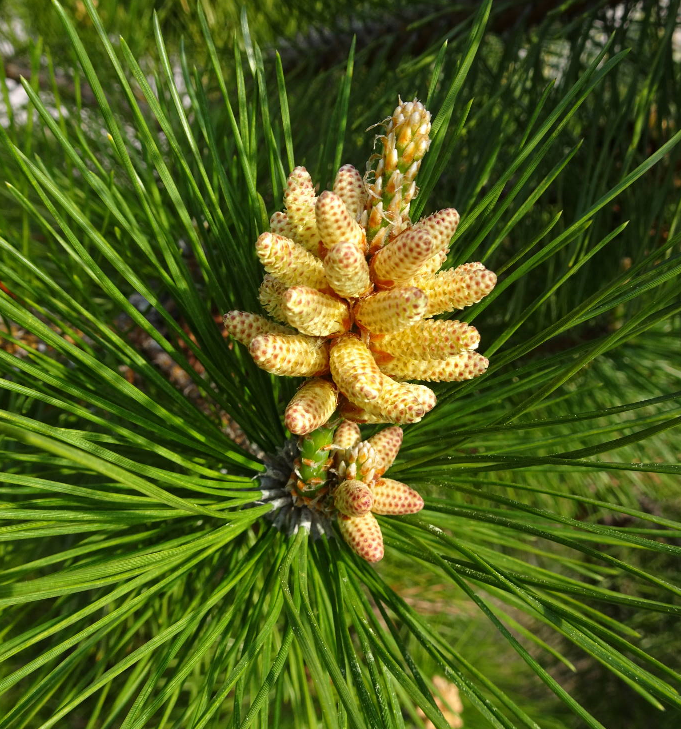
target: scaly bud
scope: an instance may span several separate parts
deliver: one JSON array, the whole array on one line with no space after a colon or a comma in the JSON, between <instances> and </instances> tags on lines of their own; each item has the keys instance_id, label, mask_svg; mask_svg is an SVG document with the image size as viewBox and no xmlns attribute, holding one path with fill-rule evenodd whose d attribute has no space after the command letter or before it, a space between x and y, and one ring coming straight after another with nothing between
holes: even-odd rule
<instances>
[{"instance_id":1,"label":"scaly bud","mask_svg":"<svg viewBox=\"0 0 681 729\"><path fill-rule=\"evenodd\" d=\"M333 444L339 449L345 450L351 448L359 443L361 439L361 435L360 430L356 423L349 421L343 421L336 430L334 435Z\"/></svg>"},{"instance_id":2,"label":"scaly bud","mask_svg":"<svg viewBox=\"0 0 681 729\"><path fill-rule=\"evenodd\" d=\"M335 193L325 190L317 199L315 208L316 224L324 246L328 249L342 241L350 242L358 247L361 251L365 251L366 247L365 232L353 218L348 211L342 199Z\"/></svg>"},{"instance_id":3,"label":"scaly bud","mask_svg":"<svg viewBox=\"0 0 681 729\"><path fill-rule=\"evenodd\" d=\"M231 311L223 315L223 322L229 334L243 344L249 346L254 338L262 334L294 334L293 330L269 321L263 317L255 314L239 311Z\"/></svg>"},{"instance_id":4,"label":"scaly bud","mask_svg":"<svg viewBox=\"0 0 681 729\"><path fill-rule=\"evenodd\" d=\"M361 481L355 480L345 480L336 488L333 494L333 500L335 508L344 515L350 517L354 517L361 516L371 511L373 503L373 497L372 492L367 485Z\"/></svg>"},{"instance_id":5,"label":"scaly bud","mask_svg":"<svg viewBox=\"0 0 681 729\"><path fill-rule=\"evenodd\" d=\"M371 289L371 282L369 268L363 253L351 242L340 242L334 246L327 252L323 265L327 280L332 289L340 296L347 298L356 298L366 295Z\"/></svg>"},{"instance_id":6,"label":"scaly bud","mask_svg":"<svg viewBox=\"0 0 681 729\"><path fill-rule=\"evenodd\" d=\"M303 286L289 288L284 294L282 309L287 322L304 334L311 336L326 336L340 334L348 329L350 324L350 313L346 303L332 296L323 293L315 289Z\"/></svg>"},{"instance_id":7,"label":"scaly bud","mask_svg":"<svg viewBox=\"0 0 681 729\"><path fill-rule=\"evenodd\" d=\"M383 247L388 241L393 232L399 232L403 228L396 223L387 225L389 227L383 227L377 232L372 241L369 251L371 253Z\"/></svg>"},{"instance_id":8,"label":"scaly bud","mask_svg":"<svg viewBox=\"0 0 681 729\"><path fill-rule=\"evenodd\" d=\"M370 511L362 516L350 517L343 515L339 515L338 522L341 533L344 539L357 555L369 562L377 562L381 560L384 554L383 539L379 524Z\"/></svg>"},{"instance_id":9,"label":"scaly bud","mask_svg":"<svg viewBox=\"0 0 681 729\"><path fill-rule=\"evenodd\" d=\"M366 345L356 335L345 335L333 345L330 355L330 366L333 379L342 393L360 405L376 400L380 396L383 378L374 359Z\"/></svg>"},{"instance_id":10,"label":"scaly bud","mask_svg":"<svg viewBox=\"0 0 681 729\"><path fill-rule=\"evenodd\" d=\"M359 220L366 203L366 191L362 177L358 170L351 165L348 164L341 167L336 176L333 187L333 192L337 194L343 201L348 211L354 220Z\"/></svg>"},{"instance_id":11,"label":"scaly bud","mask_svg":"<svg viewBox=\"0 0 681 729\"><path fill-rule=\"evenodd\" d=\"M256 337L251 343L249 348L251 355L258 366L273 374L289 376L312 377L325 374L329 371L329 360L328 347L322 340L301 335L264 334Z\"/></svg>"},{"instance_id":12,"label":"scaly bud","mask_svg":"<svg viewBox=\"0 0 681 729\"><path fill-rule=\"evenodd\" d=\"M295 239L296 227L288 218L285 212L275 212L270 219L270 232L292 239Z\"/></svg>"},{"instance_id":13,"label":"scaly bud","mask_svg":"<svg viewBox=\"0 0 681 729\"><path fill-rule=\"evenodd\" d=\"M304 435L324 425L330 418L337 406L337 392L333 384L323 379L316 378L306 382L295 394L287 406L285 413L285 423L290 432L296 435Z\"/></svg>"},{"instance_id":14,"label":"scaly bud","mask_svg":"<svg viewBox=\"0 0 681 729\"><path fill-rule=\"evenodd\" d=\"M428 137L430 130L430 114L418 100L414 99L413 101L405 103L401 101L396 108L387 131L394 132L396 136L396 147L398 154L403 155L405 150L411 144L419 144Z\"/></svg>"},{"instance_id":15,"label":"scaly bud","mask_svg":"<svg viewBox=\"0 0 681 729\"><path fill-rule=\"evenodd\" d=\"M286 285L270 274L266 274L259 289L259 299L262 306L274 319L284 322L286 319L282 306L283 302L283 296L287 289Z\"/></svg>"},{"instance_id":16,"label":"scaly bud","mask_svg":"<svg viewBox=\"0 0 681 729\"><path fill-rule=\"evenodd\" d=\"M296 167L287 178L287 186L284 192L284 201L287 213L287 219L295 226L296 230L294 238L301 246L314 255L318 255L320 238L316 225L315 211L314 211L316 199L314 189L310 175L304 167Z\"/></svg>"},{"instance_id":17,"label":"scaly bud","mask_svg":"<svg viewBox=\"0 0 681 729\"><path fill-rule=\"evenodd\" d=\"M402 443L403 437L403 432L400 427L396 426L382 430L367 440L373 447L375 455L375 474L379 477L383 475L390 467L393 463L398 453Z\"/></svg>"},{"instance_id":18,"label":"scaly bud","mask_svg":"<svg viewBox=\"0 0 681 729\"><path fill-rule=\"evenodd\" d=\"M388 289L397 282L401 282L412 278L433 254L433 243L428 233L417 228L410 228L403 232L374 255L371 262L374 283Z\"/></svg>"},{"instance_id":19,"label":"scaly bud","mask_svg":"<svg viewBox=\"0 0 681 729\"><path fill-rule=\"evenodd\" d=\"M385 334L399 331L419 321L425 314L428 304L427 298L419 288L411 287L401 287L373 295L361 301L355 309L355 319L359 325L368 330L373 334Z\"/></svg>"},{"instance_id":20,"label":"scaly bud","mask_svg":"<svg viewBox=\"0 0 681 729\"><path fill-rule=\"evenodd\" d=\"M426 317L466 307L478 302L491 292L496 283L496 275L487 269L480 263L468 263L453 269L449 269L438 274L429 280L419 281L418 285L428 297L428 307Z\"/></svg>"},{"instance_id":21,"label":"scaly bud","mask_svg":"<svg viewBox=\"0 0 681 729\"><path fill-rule=\"evenodd\" d=\"M414 227L425 231L430 237L433 243L433 249L435 253L448 252L450 242L457 228L460 217L457 211L452 208L441 210L419 221Z\"/></svg>"},{"instance_id":22,"label":"scaly bud","mask_svg":"<svg viewBox=\"0 0 681 729\"><path fill-rule=\"evenodd\" d=\"M464 322L454 321L427 320L418 322L408 328L393 334L388 334L372 342L372 349L388 353L396 357L416 359L432 359L443 360L465 351L475 349L479 344L480 336L476 328Z\"/></svg>"},{"instance_id":23,"label":"scaly bud","mask_svg":"<svg viewBox=\"0 0 681 729\"><path fill-rule=\"evenodd\" d=\"M319 289L326 289L328 285L324 273L324 267L321 261L315 257L300 245L285 237L271 233L263 233L256 242L256 252L265 270L276 277L286 286L303 285Z\"/></svg>"},{"instance_id":24,"label":"scaly bud","mask_svg":"<svg viewBox=\"0 0 681 729\"><path fill-rule=\"evenodd\" d=\"M366 226L369 230L377 230L372 247L375 250L380 247L376 243L376 235L383 234L387 235L391 228L381 227L385 218L384 214L383 203L381 197L381 189L375 191L376 198L373 202L373 206L370 212L364 216L367 217ZM382 181L382 177L377 177L377 183L372 187L375 189L378 183Z\"/></svg>"},{"instance_id":25,"label":"scaly bud","mask_svg":"<svg viewBox=\"0 0 681 729\"><path fill-rule=\"evenodd\" d=\"M321 426L306 434L299 436L298 441L299 457L295 463L295 469L290 477L293 482L294 492L322 489L326 484L330 468L333 460L330 454L333 437L334 427ZM294 505L301 505L294 494ZM304 494L302 504L307 503Z\"/></svg>"},{"instance_id":26,"label":"scaly bud","mask_svg":"<svg viewBox=\"0 0 681 729\"><path fill-rule=\"evenodd\" d=\"M488 366L488 359L475 352L466 352L444 359L418 360L398 357L384 364L380 364L383 372L398 380L414 380L444 382L470 380L484 373Z\"/></svg>"},{"instance_id":27,"label":"scaly bud","mask_svg":"<svg viewBox=\"0 0 681 729\"><path fill-rule=\"evenodd\" d=\"M367 441L363 441L350 448L346 449L338 463L338 475L339 479L356 480L360 480L366 483L372 482L375 477L375 469L376 455L373 446Z\"/></svg>"},{"instance_id":28,"label":"scaly bud","mask_svg":"<svg viewBox=\"0 0 681 729\"><path fill-rule=\"evenodd\" d=\"M404 483L387 478L382 478L375 482L372 488L373 494L372 512L383 515L401 515L417 513L424 507L423 499L417 492Z\"/></svg>"}]
</instances>

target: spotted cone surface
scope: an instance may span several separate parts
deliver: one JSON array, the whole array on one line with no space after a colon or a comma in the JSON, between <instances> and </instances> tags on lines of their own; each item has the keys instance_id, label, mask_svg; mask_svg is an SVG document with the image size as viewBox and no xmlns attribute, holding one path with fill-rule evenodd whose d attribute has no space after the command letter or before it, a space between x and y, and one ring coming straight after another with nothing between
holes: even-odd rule
<instances>
[{"instance_id":1,"label":"spotted cone surface","mask_svg":"<svg viewBox=\"0 0 681 729\"><path fill-rule=\"evenodd\" d=\"M454 269L443 270L460 218L455 208L445 208L413 224L409 217L410 203L417 191L416 180L422 160L430 145L431 116L417 99L399 102L378 138L381 151L370 158L369 171L364 177L352 165L342 165L330 190L318 192L306 168L298 166L290 172L284 193L284 210L272 214L269 230L259 237L254 247L266 274L258 295L265 313L290 329L255 314L234 311L225 315L225 324L231 336L248 347L257 365L275 375L311 378L329 373L342 398L340 405L342 417L361 423L416 423L435 406L435 396L428 387L401 382L405 380L454 381L475 378L485 372L488 360L474 352L481 340L476 328L457 321L433 321L430 317L474 305L493 290L497 277L480 263L466 263ZM317 410L304 419L297 401L297 422L316 422Z\"/></svg>"},{"instance_id":2,"label":"spotted cone surface","mask_svg":"<svg viewBox=\"0 0 681 729\"><path fill-rule=\"evenodd\" d=\"M373 514L369 512L361 516L352 516L340 515L338 519L339 528L344 539L356 554L371 563L380 561L384 555L384 551L382 533L379 525Z\"/></svg>"},{"instance_id":3,"label":"spotted cone surface","mask_svg":"<svg viewBox=\"0 0 681 729\"><path fill-rule=\"evenodd\" d=\"M414 490L405 484L388 478L380 478L373 486L373 500L372 511L377 514L388 515L400 515L417 513L423 508L424 504L422 497Z\"/></svg>"},{"instance_id":4,"label":"spotted cone surface","mask_svg":"<svg viewBox=\"0 0 681 729\"><path fill-rule=\"evenodd\" d=\"M396 426L385 428L366 441L359 441L359 429L352 421L343 421L336 431L333 442L336 448L335 469L339 485L332 491L333 503L338 513L338 524L342 537L359 556L373 563L383 557L383 545L380 526L372 514L387 515L414 514L425 506L422 497L414 490L405 484L382 476L394 461L402 442L402 429Z\"/></svg>"},{"instance_id":5,"label":"spotted cone surface","mask_svg":"<svg viewBox=\"0 0 681 729\"><path fill-rule=\"evenodd\" d=\"M288 405L285 412L285 423L290 432L296 435L303 435L309 433L325 424L336 409L338 396L335 386L327 380L316 378L306 382L296 393Z\"/></svg>"},{"instance_id":6,"label":"spotted cone surface","mask_svg":"<svg viewBox=\"0 0 681 729\"><path fill-rule=\"evenodd\" d=\"M334 504L337 510L347 517L361 516L372 510L374 499L371 489L364 483L358 480L346 480L339 485L334 494Z\"/></svg>"}]
</instances>

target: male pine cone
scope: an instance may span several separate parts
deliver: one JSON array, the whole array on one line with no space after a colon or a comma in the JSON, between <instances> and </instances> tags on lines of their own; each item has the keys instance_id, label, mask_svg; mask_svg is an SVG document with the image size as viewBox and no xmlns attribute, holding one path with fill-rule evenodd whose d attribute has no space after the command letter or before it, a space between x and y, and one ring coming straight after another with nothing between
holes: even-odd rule
<instances>
[{"instance_id":1,"label":"male pine cone","mask_svg":"<svg viewBox=\"0 0 681 729\"><path fill-rule=\"evenodd\" d=\"M402 443L403 433L399 427L394 426L381 431L366 441L362 441L358 426L344 420L334 435L335 463L335 473L339 482L332 492L333 504L337 514L339 530L343 538L353 551L368 562L376 562L383 558L384 551L382 531L375 515L404 515L418 513L424 506L424 501L418 493L406 484L383 476L395 459Z\"/></svg>"},{"instance_id":2,"label":"male pine cone","mask_svg":"<svg viewBox=\"0 0 681 729\"><path fill-rule=\"evenodd\" d=\"M257 365L274 374L316 378L305 383L286 409L285 422L293 434L302 435L322 425L339 405L343 418L361 423L416 423L435 406L436 396L427 386L404 383L408 380L449 381L470 379L484 373L489 361L475 351L480 339L475 327L456 321L427 321L430 317L476 304L493 289L497 277L478 262L439 272L460 219L455 209L444 209L412 225L409 219L409 205L416 193L415 177L429 145L430 114L418 100L398 104L381 137L383 148L369 182L351 165L340 167L332 189L317 196L307 169L298 166L290 173L284 195L285 211L275 213L270 220L271 231L261 234L255 250L267 274L260 289L260 301L268 313L287 327L247 312L230 312L223 318L230 335L247 346Z\"/></svg>"}]
</instances>

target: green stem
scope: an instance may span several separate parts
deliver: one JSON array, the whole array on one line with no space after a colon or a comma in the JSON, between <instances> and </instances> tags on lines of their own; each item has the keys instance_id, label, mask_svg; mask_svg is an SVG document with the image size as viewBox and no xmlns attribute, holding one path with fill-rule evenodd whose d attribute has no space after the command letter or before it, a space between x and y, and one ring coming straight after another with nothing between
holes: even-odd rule
<instances>
[{"instance_id":1,"label":"green stem","mask_svg":"<svg viewBox=\"0 0 681 729\"><path fill-rule=\"evenodd\" d=\"M304 483L306 492L319 490L326 485L328 469L332 461L333 453L330 448L338 422L335 418L325 425L300 438L299 442L300 454L300 460L299 471L301 479Z\"/></svg>"}]
</instances>

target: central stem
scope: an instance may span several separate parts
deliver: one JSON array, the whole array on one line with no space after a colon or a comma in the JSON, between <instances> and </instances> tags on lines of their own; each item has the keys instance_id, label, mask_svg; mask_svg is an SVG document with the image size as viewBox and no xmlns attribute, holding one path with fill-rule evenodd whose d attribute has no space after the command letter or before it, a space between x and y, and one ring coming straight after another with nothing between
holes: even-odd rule
<instances>
[{"instance_id":1,"label":"central stem","mask_svg":"<svg viewBox=\"0 0 681 729\"><path fill-rule=\"evenodd\" d=\"M334 418L331 425L327 424L301 437L299 441L300 457L299 473L306 495L317 492L326 485L328 472L333 456L331 447L337 423Z\"/></svg>"}]
</instances>

